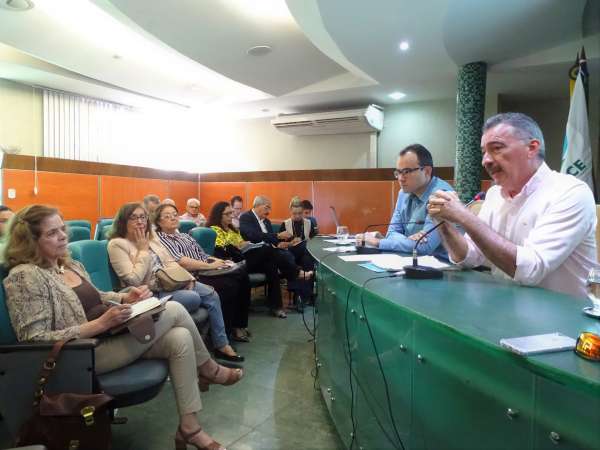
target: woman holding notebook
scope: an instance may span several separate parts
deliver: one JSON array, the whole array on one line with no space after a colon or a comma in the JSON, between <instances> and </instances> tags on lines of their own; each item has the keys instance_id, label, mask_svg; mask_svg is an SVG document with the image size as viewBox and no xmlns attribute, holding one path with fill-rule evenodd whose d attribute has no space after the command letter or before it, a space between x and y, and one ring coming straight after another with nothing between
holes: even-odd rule
<instances>
[{"instance_id":1,"label":"woman holding notebook","mask_svg":"<svg viewBox=\"0 0 600 450\"><path fill-rule=\"evenodd\" d=\"M109 337L101 337L105 332L126 322L132 313L130 304L151 295L146 285L133 288L126 294L99 292L91 283L89 276L81 264L70 259L67 247L68 240L65 225L57 209L34 204L19 211L11 224L5 254L5 261L10 271L4 282L10 319L19 341L53 341L74 338L100 337L100 343L95 349L95 368L97 373L105 373L124 366L139 358L163 358L169 360L169 368L180 417L176 438L177 448L183 448L187 442L199 449L207 448L216 449L222 448L198 424L196 413L201 409L200 390L208 389L208 384L232 385L243 377L242 369L231 369L218 365L210 356L193 321L183 306L175 302L167 302L166 308L155 323L155 337L151 341L142 343L127 333ZM110 301L120 304L99 310L98 306L106 306Z\"/></svg>"}]
</instances>

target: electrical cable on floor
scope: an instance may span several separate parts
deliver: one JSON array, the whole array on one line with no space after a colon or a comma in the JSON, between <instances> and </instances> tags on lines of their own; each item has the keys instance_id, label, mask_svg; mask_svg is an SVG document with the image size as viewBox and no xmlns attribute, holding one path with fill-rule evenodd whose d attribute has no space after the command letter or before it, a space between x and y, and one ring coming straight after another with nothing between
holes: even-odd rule
<instances>
[{"instance_id":1,"label":"electrical cable on floor","mask_svg":"<svg viewBox=\"0 0 600 450\"><path fill-rule=\"evenodd\" d=\"M391 400L389 392L389 387L375 341L369 322L364 304L364 293L366 285L373 280L385 278L392 278L397 276L392 274L392 276L376 277L369 278L363 283L360 297L360 301L364 317L368 330L380 371L384 384L388 410L394 431L402 450L405 450L405 447L400 436L395 420L391 403Z\"/></svg>"}]
</instances>

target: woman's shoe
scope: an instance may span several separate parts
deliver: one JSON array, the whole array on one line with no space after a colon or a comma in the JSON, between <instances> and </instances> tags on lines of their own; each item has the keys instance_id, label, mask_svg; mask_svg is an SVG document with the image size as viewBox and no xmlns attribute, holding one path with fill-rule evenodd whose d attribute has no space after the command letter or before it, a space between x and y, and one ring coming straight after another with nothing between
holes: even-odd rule
<instances>
[{"instance_id":1,"label":"woman's shoe","mask_svg":"<svg viewBox=\"0 0 600 450\"><path fill-rule=\"evenodd\" d=\"M215 358L238 363L242 362L246 359L243 356L239 355L230 355L223 352L215 348L214 353Z\"/></svg>"},{"instance_id":2,"label":"woman's shoe","mask_svg":"<svg viewBox=\"0 0 600 450\"><path fill-rule=\"evenodd\" d=\"M243 334L239 335L233 334L231 338L234 341L238 342L242 342L249 343L250 341L249 337L245 334Z\"/></svg>"},{"instance_id":3,"label":"woman's shoe","mask_svg":"<svg viewBox=\"0 0 600 450\"><path fill-rule=\"evenodd\" d=\"M199 450L226 450L221 444L216 441L212 441L206 446L200 447L195 444L191 442L191 439L198 434L203 431L201 427L194 431L190 433L184 433L179 426L175 438L175 450L187 450L187 446L190 445Z\"/></svg>"},{"instance_id":4,"label":"woman's shoe","mask_svg":"<svg viewBox=\"0 0 600 450\"><path fill-rule=\"evenodd\" d=\"M198 374L198 385L201 392L205 392L209 390L209 384L220 384L224 386L229 386L234 384L241 380L244 374L243 370L238 368L234 369L226 368L222 366L217 364L217 368L211 378L200 374ZM220 371L225 369L229 369L229 373L225 381L220 383L216 381L218 377Z\"/></svg>"},{"instance_id":5,"label":"woman's shoe","mask_svg":"<svg viewBox=\"0 0 600 450\"><path fill-rule=\"evenodd\" d=\"M302 280L307 281L312 280L314 273L313 271L308 271L300 270L298 274L298 278Z\"/></svg>"},{"instance_id":6,"label":"woman's shoe","mask_svg":"<svg viewBox=\"0 0 600 450\"><path fill-rule=\"evenodd\" d=\"M270 311L271 315L275 317L284 319L287 318L287 314L282 309L278 309L276 310L272 310Z\"/></svg>"}]
</instances>

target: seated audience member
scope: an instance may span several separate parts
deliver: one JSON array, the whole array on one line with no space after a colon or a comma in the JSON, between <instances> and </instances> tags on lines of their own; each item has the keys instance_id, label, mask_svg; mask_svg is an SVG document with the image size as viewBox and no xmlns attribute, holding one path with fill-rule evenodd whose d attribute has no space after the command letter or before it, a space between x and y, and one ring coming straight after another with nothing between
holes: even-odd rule
<instances>
[{"instance_id":1,"label":"seated audience member","mask_svg":"<svg viewBox=\"0 0 600 450\"><path fill-rule=\"evenodd\" d=\"M232 222L233 226L239 230L240 223L239 222L239 218L243 211L243 201L242 197L235 195L230 201L230 206L232 207L233 213L232 218Z\"/></svg>"},{"instance_id":2,"label":"seated audience member","mask_svg":"<svg viewBox=\"0 0 600 450\"><path fill-rule=\"evenodd\" d=\"M180 216L180 219L183 220L193 221L197 226L202 227L206 226L206 219L204 215L200 211L200 201L195 198L191 198L187 200L186 207L186 213Z\"/></svg>"},{"instance_id":3,"label":"seated audience member","mask_svg":"<svg viewBox=\"0 0 600 450\"><path fill-rule=\"evenodd\" d=\"M411 253L417 240L428 230L434 227L434 223L427 214L427 203L430 195L437 190L453 191L453 189L448 183L432 175L433 167L433 161L430 152L423 146L419 144L412 144L401 150L398 157L394 174L398 181L401 188L386 236L384 237L377 232L374 237L368 232L364 238L366 244L386 250ZM447 260L447 254L441 242L441 238L436 230L423 239L417 249L419 255L433 255ZM360 234L356 236L360 244L364 235ZM411 222L425 222L420 224Z\"/></svg>"},{"instance_id":4,"label":"seated audience member","mask_svg":"<svg viewBox=\"0 0 600 450\"><path fill-rule=\"evenodd\" d=\"M162 204L176 206L176 202L172 199L170 198L166 198L160 203Z\"/></svg>"},{"instance_id":5,"label":"seated audience member","mask_svg":"<svg viewBox=\"0 0 600 450\"><path fill-rule=\"evenodd\" d=\"M237 228L232 225L233 210L229 203L223 201L215 204L210 212L208 224L217 234L215 245L215 255L221 258L237 262L245 260L247 273L264 273L267 281L267 304L273 316L285 319L286 315L282 308L282 301L279 275L274 255L275 249L267 245L242 252L250 243L244 240Z\"/></svg>"},{"instance_id":6,"label":"seated audience member","mask_svg":"<svg viewBox=\"0 0 600 450\"><path fill-rule=\"evenodd\" d=\"M2 240L5 236L8 226L10 220L14 215L13 210L8 207L4 205L0 205L0 240Z\"/></svg>"},{"instance_id":7,"label":"seated audience member","mask_svg":"<svg viewBox=\"0 0 600 450\"><path fill-rule=\"evenodd\" d=\"M437 191L430 198L428 207L430 215L436 220L445 220L439 229L451 260L465 267L492 265L492 275L526 285L533 285L581 297L586 297L586 280L588 272L596 264L596 208L593 195L587 184L572 176L553 171L544 163L545 150L543 134L535 121L522 113L503 113L489 118L484 125L481 145L483 157L482 164L495 183L487 192L486 198L478 215L473 214L458 199L454 193ZM467 232L464 236L457 232L453 224L461 226Z\"/></svg>"},{"instance_id":8,"label":"seated audience member","mask_svg":"<svg viewBox=\"0 0 600 450\"><path fill-rule=\"evenodd\" d=\"M211 359L194 323L185 309L177 302L169 302L155 323L155 338L143 344L127 333L108 337L102 333L125 322L131 314L131 304L152 294L144 285L132 289L126 294L96 290L83 266L69 258L67 244L68 240L65 226L58 210L35 204L19 211L10 227L6 258L10 272L4 281L7 307L13 327L19 341L54 341L71 338L99 338L99 343L95 350L95 372L101 374L123 367L140 358L167 359L179 416L179 427L175 436L179 448L188 443L198 448L223 448L200 428L196 415L202 408L199 389L206 390L209 384L231 385L240 380L244 373L239 369L233 370L219 365ZM108 299L122 304L109 307Z\"/></svg>"},{"instance_id":9,"label":"seated audience member","mask_svg":"<svg viewBox=\"0 0 600 450\"><path fill-rule=\"evenodd\" d=\"M161 204L157 209L155 217L155 230L161 242L178 264L195 275L197 280L214 288L220 296L226 330L231 333L233 339L240 342L249 342L247 331L251 289L249 280L245 268L227 274L212 276L205 276L202 272L211 269L225 269L232 266L231 262L212 257L204 252L201 246L188 234L178 232L179 223L178 212L175 206Z\"/></svg>"},{"instance_id":10,"label":"seated audience member","mask_svg":"<svg viewBox=\"0 0 600 450\"><path fill-rule=\"evenodd\" d=\"M112 233L109 238L108 251L111 265L124 286L131 286L148 285L157 297L161 298L167 295L172 295L172 300L181 303L189 312L194 312L201 306L208 310L211 336L214 348L218 351L217 355L224 354L232 358L238 356L229 344L225 329L220 301L218 295L213 288L192 280L186 288L170 292L163 290L155 273L159 268L177 265L177 263L157 238L151 228L148 214L140 203L127 203L121 207L115 218Z\"/></svg>"},{"instance_id":11,"label":"seated audience member","mask_svg":"<svg viewBox=\"0 0 600 450\"><path fill-rule=\"evenodd\" d=\"M156 209L160 204L160 199L157 195L153 194L149 194L144 197L143 201L143 205L146 210L150 216L151 218Z\"/></svg>"},{"instance_id":12,"label":"seated audience member","mask_svg":"<svg viewBox=\"0 0 600 450\"><path fill-rule=\"evenodd\" d=\"M313 207L312 203L308 200L302 200L303 217L310 220L314 231L314 235L317 235L319 231L318 230L318 226L316 218L313 215Z\"/></svg>"},{"instance_id":13,"label":"seated audience member","mask_svg":"<svg viewBox=\"0 0 600 450\"><path fill-rule=\"evenodd\" d=\"M305 242L316 235L316 231L311 221L303 216L303 209L302 202L299 197L293 197L290 203L290 218L286 219L281 225L279 232L287 231L292 236L286 240L290 244L288 249L294 256L296 264L304 271L312 271L314 268L314 259L310 255L306 247Z\"/></svg>"}]
</instances>

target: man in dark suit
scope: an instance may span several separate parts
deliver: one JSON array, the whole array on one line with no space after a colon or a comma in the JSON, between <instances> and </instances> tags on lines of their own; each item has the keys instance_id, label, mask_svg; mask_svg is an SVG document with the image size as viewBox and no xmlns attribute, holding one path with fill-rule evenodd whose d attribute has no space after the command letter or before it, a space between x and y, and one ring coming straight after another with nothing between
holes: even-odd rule
<instances>
[{"instance_id":1,"label":"man in dark suit","mask_svg":"<svg viewBox=\"0 0 600 450\"><path fill-rule=\"evenodd\" d=\"M240 217L240 233L245 240L255 243L264 242L271 253L269 257L273 259L278 269L289 284L299 276L304 277L303 273L295 263L294 256L286 249L291 243L282 241L293 237L286 231L275 233L273 230L272 225L268 217L271 210L271 200L264 196L257 196L254 200L252 209L244 213ZM285 318L286 315L282 308L281 298L279 296L279 304L272 304L270 305L273 314L277 317Z\"/></svg>"}]
</instances>

